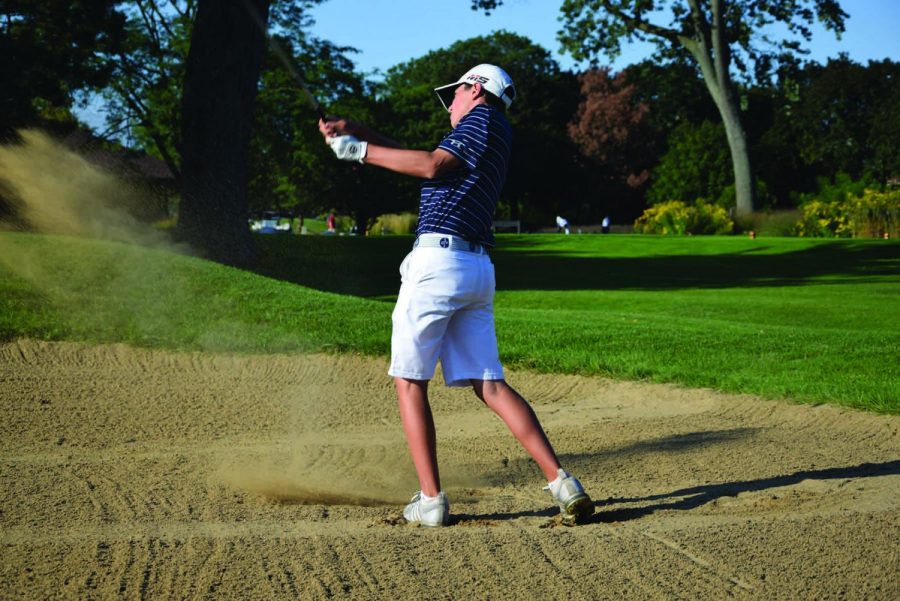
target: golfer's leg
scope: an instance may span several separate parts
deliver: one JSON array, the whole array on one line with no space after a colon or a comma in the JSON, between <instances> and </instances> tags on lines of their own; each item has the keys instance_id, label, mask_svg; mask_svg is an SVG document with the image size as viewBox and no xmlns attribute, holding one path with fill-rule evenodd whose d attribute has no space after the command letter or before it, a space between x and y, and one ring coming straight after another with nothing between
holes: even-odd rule
<instances>
[{"instance_id":1,"label":"golfer's leg","mask_svg":"<svg viewBox=\"0 0 900 601\"><path fill-rule=\"evenodd\" d=\"M417 472L422 492L429 496L437 496L441 489L436 454L436 439L434 423L427 395L428 380L412 380L399 377L394 377L397 390L400 414L409 449Z\"/></svg>"},{"instance_id":2,"label":"golfer's leg","mask_svg":"<svg viewBox=\"0 0 900 601\"><path fill-rule=\"evenodd\" d=\"M559 461L534 412L526 400L522 397L503 380L471 380L476 394L502 419L515 437L536 462L550 482L557 478L557 470L561 467Z\"/></svg>"}]
</instances>

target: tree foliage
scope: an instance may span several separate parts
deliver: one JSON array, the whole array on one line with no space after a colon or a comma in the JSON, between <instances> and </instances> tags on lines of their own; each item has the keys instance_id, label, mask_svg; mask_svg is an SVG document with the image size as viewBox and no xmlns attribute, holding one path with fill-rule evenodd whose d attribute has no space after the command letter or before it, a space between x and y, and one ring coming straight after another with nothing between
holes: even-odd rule
<instances>
[{"instance_id":1,"label":"tree foliage","mask_svg":"<svg viewBox=\"0 0 900 601\"><path fill-rule=\"evenodd\" d=\"M368 83L356 71L348 55L353 49L335 45L310 35L309 8L322 0L289 1L277 0L271 6L268 29L273 33L261 70L255 106L249 153L248 207L252 209L299 208L307 215L332 208L359 214L365 205L380 180L378 176L365 177L365 191L360 171L336 163L315 127L317 118L294 75L299 74L323 105L364 118L372 112ZM166 161L174 174L181 172L181 103L186 61L197 10L197 0L134 0L126 5L128 39L117 63L113 80L106 90L109 134L123 136L130 144ZM378 197L393 198L387 192ZM371 210L380 208L375 202Z\"/></svg>"},{"instance_id":2,"label":"tree foliage","mask_svg":"<svg viewBox=\"0 0 900 601\"><path fill-rule=\"evenodd\" d=\"M628 82L624 72L612 76L610 68L591 69L580 75L582 101L579 105L573 120L568 124L568 133L584 155L592 159L608 172L609 176L633 188L639 187L648 179L648 158L652 156L647 147L650 138L647 126L649 105L636 99L636 86Z\"/></svg>"},{"instance_id":3,"label":"tree foliage","mask_svg":"<svg viewBox=\"0 0 900 601\"><path fill-rule=\"evenodd\" d=\"M670 137L668 149L653 172L653 181L647 194L648 202L654 204L670 201L680 201L690 205L701 199L718 202L732 183L730 159L728 155L724 129L721 124L707 121L697 125L687 122L678 126Z\"/></svg>"},{"instance_id":4,"label":"tree foliage","mask_svg":"<svg viewBox=\"0 0 900 601\"><path fill-rule=\"evenodd\" d=\"M252 208L298 208L307 215L332 209L353 215L361 229L372 223L379 213L398 210L403 207L395 192L396 180L378 169L339 162L322 139L316 125L318 117L309 104L292 74L274 52L269 52L264 66L254 119L254 134L251 147L250 203ZM380 109L371 86L354 69L353 63L346 55L350 50L313 38L303 37L298 48L286 37L277 40L286 54L293 56L300 75L329 112L369 123L378 122Z\"/></svg>"},{"instance_id":5,"label":"tree foliage","mask_svg":"<svg viewBox=\"0 0 900 601\"><path fill-rule=\"evenodd\" d=\"M563 29L559 35L563 48L578 60L589 60L595 64L599 54L614 58L620 54L622 42L647 41L657 44L657 59L670 60L686 51L698 65L709 92L719 111L724 125L733 163L737 208L741 212L752 211L754 198L753 177L748 146L732 81L735 72L747 79L770 73L773 65L802 51L801 41L811 39L810 24L817 19L828 28L841 33L846 16L836 0L709 0L682 0L671 2L660 0L565 0L562 5ZM774 39L768 36L767 28L773 24L782 24L793 35ZM503 3L499 0L473 0L472 8L490 10Z\"/></svg>"},{"instance_id":6,"label":"tree foliage","mask_svg":"<svg viewBox=\"0 0 900 601\"><path fill-rule=\"evenodd\" d=\"M843 56L823 64L809 63L782 70L776 85L764 90L772 107L771 122L755 146L760 175L767 183L780 204L796 204L799 193L814 191L820 179L835 181L837 174L845 174L855 181L871 179L883 184L900 173L900 154L896 141L900 136L900 63L889 61L871 62L867 65L858 64Z\"/></svg>"},{"instance_id":7,"label":"tree foliage","mask_svg":"<svg viewBox=\"0 0 900 601\"><path fill-rule=\"evenodd\" d=\"M105 92L108 131L106 135L125 138L129 144L163 160L174 174L180 174L180 139L182 87L192 31L197 10L197 0L131 0L122 7L127 18L125 42L114 63L113 77ZM306 0L300 1L278 0L271 4L270 27L282 44L304 48L309 47L306 31L310 25L309 8L323 0Z\"/></svg>"},{"instance_id":8,"label":"tree foliage","mask_svg":"<svg viewBox=\"0 0 900 601\"><path fill-rule=\"evenodd\" d=\"M107 136L125 138L131 146L139 148L164 161L176 178L180 175L181 119L182 87L192 31L197 8L197 0L132 0L123 7L127 18L125 43L116 57L113 76L104 92L107 116Z\"/></svg>"},{"instance_id":9,"label":"tree foliage","mask_svg":"<svg viewBox=\"0 0 900 601\"><path fill-rule=\"evenodd\" d=\"M809 24L817 18L828 28L841 33L846 16L835 0L788 0L779 2L751 0L712 0L707 4L698 0L668 3L655 0L599 0L593 3L582 0L566 0L562 7L564 29L559 36L563 46L577 59L595 59L598 54L614 57L620 53L622 41L650 41L657 45L659 58L670 58L684 49L696 61L708 90L721 116L731 154L738 211L746 213L754 210L754 178L750 160L750 153L732 80L734 70L746 79L770 73L773 64L800 51L800 43L796 38L786 37L776 41L766 36L766 28L774 23L785 25L789 32L805 40L811 39ZM659 24L667 19L668 25Z\"/></svg>"},{"instance_id":10,"label":"tree foliage","mask_svg":"<svg viewBox=\"0 0 900 601\"><path fill-rule=\"evenodd\" d=\"M785 121L793 134L802 160L815 168L816 173L823 176L829 172L845 172L858 179L868 172L882 181L900 171L900 165L897 161L897 136L900 132L900 109L897 104L900 94L900 64L889 61L873 62L866 66L851 61L845 55L824 65L810 64L799 75L798 98L786 107Z\"/></svg>"},{"instance_id":11,"label":"tree foliage","mask_svg":"<svg viewBox=\"0 0 900 601\"><path fill-rule=\"evenodd\" d=\"M659 136L663 146L658 149L664 151L665 137L680 124L688 122L698 124L706 120L718 120L719 116L716 108L705 87L696 65L690 63L685 59L681 58L664 64L651 59L647 59L627 67L622 71L629 85L633 86L633 101L650 107L645 122Z\"/></svg>"},{"instance_id":12,"label":"tree foliage","mask_svg":"<svg viewBox=\"0 0 900 601\"><path fill-rule=\"evenodd\" d=\"M510 71L519 95L508 114L515 138L510 172L497 217L520 218L533 227L549 224L556 213L578 222L596 221L609 213L622 222L639 213L645 203L671 200L729 202L735 198L735 139L743 139L748 165L744 181L764 182L782 207L815 188L816 182L845 172L854 182L870 177L882 184L900 174L900 65L889 60L861 65L844 56L822 64L800 62L814 20L840 33L846 17L835 0L600 0L563 1L561 42L573 56L596 65L578 76L562 70L547 51L526 38L503 31L462 41L389 69L383 82L370 82L354 69L351 50L314 37L309 8L323 0L272 0L268 30L293 65L284 65L281 54L263 46L259 76L246 94L257 96L251 113L232 124L249 135L245 153L247 195L217 212L231 215L235 236L224 234L221 224L210 227L210 235L224 240L243 237L246 208L300 208L308 215L333 209L354 215L362 227L380 213L415 209L419 182L378 169L337 162L316 129L316 118L292 74L298 71L329 112L360 120L414 148L432 149L449 128L448 116L432 93L435 86L453 81L474 64L491 61ZM74 120L68 110L92 90L103 89L110 135L164 160L177 176L183 170L182 92L199 0L75 0L71 2L0 0L0 128L5 132L48 116ZM616 56L622 45L637 38L657 42L657 55L615 74L596 66L599 56ZM244 176L239 168L227 168L221 177L232 185ZM773 23L789 30L786 39L768 39ZM473 9L496 9L502 1L473 0ZM202 154L210 160L237 142L226 142ZM635 187L649 170L651 184Z\"/></svg>"},{"instance_id":13,"label":"tree foliage","mask_svg":"<svg viewBox=\"0 0 900 601\"><path fill-rule=\"evenodd\" d=\"M620 54L623 42L644 41L656 44L659 58L669 59L683 47L699 62L701 52L722 54L724 67L734 66L740 76L752 80L765 79L780 62L805 53L802 44L812 39L811 24L818 20L828 29L842 34L847 16L836 0L655 0L565 0L562 5L563 27L559 37L564 49L570 52L575 59L596 61L598 54L614 58ZM776 23L782 25L790 35L773 34L769 28Z\"/></svg>"},{"instance_id":14,"label":"tree foliage","mask_svg":"<svg viewBox=\"0 0 900 601\"><path fill-rule=\"evenodd\" d=\"M0 135L6 136L15 128L33 124L40 117L58 111L68 112L80 91L102 87L111 75L112 65L107 57L119 51L124 39L124 16L115 9L118 2L110 0L0 0L0 119Z\"/></svg>"}]
</instances>

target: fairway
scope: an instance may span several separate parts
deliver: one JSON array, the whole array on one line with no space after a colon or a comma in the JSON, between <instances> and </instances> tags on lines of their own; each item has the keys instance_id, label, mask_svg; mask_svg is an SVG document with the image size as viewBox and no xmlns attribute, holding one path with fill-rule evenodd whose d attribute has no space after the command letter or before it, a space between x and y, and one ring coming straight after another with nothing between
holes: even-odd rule
<instances>
[{"instance_id":1,"label":"fairway","mask_svg":"<svg viewBox=\"0 0 900 601\"><path fill-rule=\"evenodd\" d=\"M900 245L897 241L776 238L522 235L501 236L492 257L497 269L496 321L502 360L509 366L537 371L670 383L800 402L837 404L890 413L900 413ZM19 234L0 234L0 337L107 342L192 350L253 352L354 352L376 357L389 354L391 305L399 287L398 266L413 243L410 237L260 236L262 258L255 274L161 250L92 240Z\"/></svg>"},{"instance_id":2,"label":"fairway","mask_svg":"<svg viewBox=\"0 0 900 601\"><path fill-rule=\"evenodd\" d=\"M232 355L142 350L125 346L21 341L0 346L0 462L0 538L4 551L0 580L6 598L36 599L193 598L236 599L554 599L564 589L569 599L896 599L900 529L899 418L830 407L811 407L667 386L516 372L508 377L531 400L567 465L579 474L598 505L592 522L572 529L561 525L538 472L497 420L468 393L433 386L444 480L454 512L450 528L434 531L403 524L402 504L416 488L384 359L315 355Z\"/></svg>"}]
</instances>

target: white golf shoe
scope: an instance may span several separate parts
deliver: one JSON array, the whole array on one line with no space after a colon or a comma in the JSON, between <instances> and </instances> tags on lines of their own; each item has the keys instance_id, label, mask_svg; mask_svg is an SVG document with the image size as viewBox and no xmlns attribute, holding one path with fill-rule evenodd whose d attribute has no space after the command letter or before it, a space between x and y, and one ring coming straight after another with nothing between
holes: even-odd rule
<instances>
[{"instance_id":1,"label":"white golf shoe","mask_svg":"<svg viewBox=\"0 0 900 601\"><path fill-rule=\"evenodd\" d=\"M581 484L576 478L560 468L556 479L548 484L543 490L549 491L560 508L563 522L567 524L574 524L582 521L594 513L594 505Z\"/></svg>"},{"instance_id":2,"label":"white golf shoe","mask_svg":"<svg viewBox=\"0 0 900 601\"><path fill-rule=\"evenodd\" d=\"M409 523L417 523L422 526L431 527L447 526L449 519L449 502L444 492L440 492L437 497L430 497L426 498L420 490L412 497L411 502L407 504L403 512L403 516Z\"/></svg>"}]
</instances>

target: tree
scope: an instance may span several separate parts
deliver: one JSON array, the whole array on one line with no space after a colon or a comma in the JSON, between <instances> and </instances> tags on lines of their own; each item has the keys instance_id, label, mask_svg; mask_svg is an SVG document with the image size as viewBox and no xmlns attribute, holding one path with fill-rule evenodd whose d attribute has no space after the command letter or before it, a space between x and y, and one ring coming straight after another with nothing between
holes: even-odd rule
<instances>
[{"instance_id":1,"label":"tree","mask_svg":"<svg viewBox=\"0 0 900 601\"><path fill-rule=\"evenodd\" d=\"M324 143L316 125L318 117L307 101L290 71L273 51L267 55L258 93L250 155L250 175L251 207L256 208L299 208L306 214L336 209L340 212L353 214L360 228L366 229L379 213L401 210L401 198L390 184L392 179L387 171L335 161L332 151ZM378 121L378 104L371 86L357 73L346 54L349 50L312 37L292 39L278 37L277 41L286 55L293 56L301 76L316 96L330 112L368 123Z\"/></svg>"},{"instance_id":2,"label":"tree","mask_svg":"<svg viewBox=\"0 0 900 601\"><path fill-rule=\"evenodd\" d=\"M719 204L728 204L722 201L731 183L729 164L724 128L720 123L705 121L699 125L688 122L682 123L672 132L667 152L663 155L659 165L653 171L653 181L647 195L649 203L654 204L676 200L691 205L700 199Z\"/></svg>"},{"instance_id":3,"label":"tree","mask_svg":"<svg viewBox=\"0 0 900 601\"><path fill-rule=\"evenodd\" d=\"M254 258L254 249L247 221L247 158L258 78L265 51L266 33L246 12L248 7L256 11L264 24L268 19L269 0L249 0L245 3L199 0L186 67L182 101L182 192L177 233L211 259L235 265L248 265Z\"/></svg>"},{"instance_id":4,"label":"tree","mask_svg":"<svg viewBox=\"0 0 900 601\"><path fill-rule=\"evenodd\" d=\"M653 165L655 154L647 121L649 110L648 104L637 100L636 86L628 81L624 72L612 76L609 67L586 71L580 75L582 101L567 128L570 138L577 144L583 155L590 159L602 172L608 187L614 190L614 198L618 201L612 211L617 220L632 218L640 213L642 203L637 203L635 191L643 187L649 176L649 168Z\"/></svg>"},{"instance_id":5,"label":"tree","mask_svg":"<svg viewBox=\"0 0 900 601\"><path fill-rule=\"evenodd\" d=\"M627 66L622 72L628 84L633 86L633 101L650 107L645 122L655 133L657 138L654 142L659 145L660 152L665 150L666 136L678 126L686 122L698 124L704 121L718 119L718 113L695 66L686 60L674 60L664 65L649 59Z\"/></svg>"},{"instance_id":6,"label":"tree","mask_svg":"<svg viewBox=\"0 0 900 601\"><path fill-rule=\"evenodd\" d=\"M753 211L754 195L753 177L747 140L741 121L740 104L733 83L733 67L746 78L759 77L769 73L773 64L802 51L800 43L794 38L775 43L766 36L766 27L777 23L786 26L789 32L807 41L811 38L810 24L816 19L838 34L843 32L846 15L835 0L679 0L668 3L658 0L565 0L561 8L564 28L559 37L563 46L576 60L595 59L598 53L613 57L619 55L622 41L649 40L657 44L657 57L667 61L685 50L698 65L709 93L721 116L732 158L738 213ZM493 9L502 4L501 0L473 0L473 8ZM659 25L659 18L671 17L669 25Z\"/></svg>"},{"instance_id":7,"label":"tree","mask_svg":"<svg viewBox=\"0 0 900 601\"><path fill-rule=\"evenodd\" d=\"M181 117L181 96L184 73L198 0L133 0L123 7L127 17L125 42L114 62L113 76L105 92L108 131L103 136L124 137L132 145L164 161L176 178L180 177Z\"/></svg>"},{"instance_id":8,"label":"tree","mask_svg":"<svg viewBox=\"0 0 900 601\"><path fill-rule=\"evenodd\" d=\"M106 57L120 49L124 33L124 17L116 8L117 2L110 0L43 0L39 2L24 0L0 0L0 94L0 136L8 137L15 128L33 124L42 116L59 112L67 113L81 90L103 87L111 74L111 67Z\"/></svg>"},{"instance_id":9,"label":"tree","mask_svg":"<svg viewBox=\"0 0 900 601\"><path fill-rule=\"evenodd\" d=\"M897 138L891 135L900 128L896 103L900 89L900 64L891 61L871 62L866 66L854 62L844 55L836 59L831 59L824 65L808 64L799 75L796 101L790 103L789 128L795 136L795 144L804 162L814 167L817 176L827 176L840 171L858 179L868 172L884 182L899 165L889 157L896 156Z\"/></svg>"},{"instance_id":10,"label":"tree","mask_svg":"<svg viewBox=\"0 0 900 601\"><path fill-rule=\"evenodd\" d=\"M125 43L113 62L114 70L112 79L104 92L108 129L105 135L125 138L129 144L163 160L174 174L180 173L181 100L185 69L198 0L131 0L122 6L127 19ZM283 44L291 45L306 39L304 30L311 22L307 14L309 7L322 0L274 0L270 8L272 28ZM268 64L278 66L277 59Z\"/></svg>"},{"instance_id":11,"label":"tree","mask_svg":"<svg viewBox=\"0 0 900 601\"><path fill-rule=\"evenodd\" d=\"M306 215L333 207L358 214L366 207L367 196L397 198L391 194L381 194L378 177L367 177L364 189L358 171L334 161L315 125L317 119L294 76L298 73L323 104L360 119L368 117L364 105L374 104L368 86L346 55L353 49L337 46L309 35L309 8L322 0L275 0L270 7L272 42L261 67L248 156L248 209L300 208ZM106 92L109 132L125 137L134 146L165 160L174 173L180 172L182 82L197 5L196 0L134 0L126 5L128 41L118 60L114 78Z\"/></svg>"},{"instance_id":12,"label":"tree","mask_svg":"<svg viewBox=\"0 0 900 601\"><path fill-rule=\"evenodd\" d=\"M771 124L755 148L759 171L779 202L795 204L798 192L814 192L821 180L833 182L838 174L844 174L851 180L873 179L881 184L900 173L900 155L896 141L900 135L900 63L885 60L861 65L842 56L823 64L809 63L780 70L778 83L770 92L774 116Z\"/></svg>"}]
</instances>

